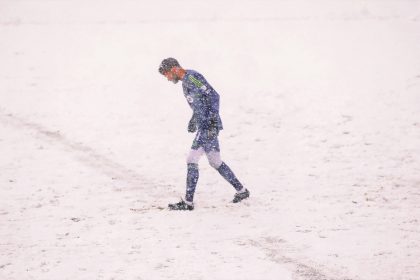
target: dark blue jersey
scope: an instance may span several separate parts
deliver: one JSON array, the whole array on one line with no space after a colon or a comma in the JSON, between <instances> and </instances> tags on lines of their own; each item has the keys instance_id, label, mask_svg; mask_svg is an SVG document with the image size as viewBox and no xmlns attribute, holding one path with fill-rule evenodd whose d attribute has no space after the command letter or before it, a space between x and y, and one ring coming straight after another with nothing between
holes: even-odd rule
<instances>
[{"instance_id":1,"label":"dark blue jersey","mask_svg":"<svg viewBox=\"0 0 420 280\"><path fill-rule=\"evenodd\" d=\"M193 70L186 70L186 74L182 80L182 84L185 97L193 111L193 114L199 130L206 130L215 126L219 130L223 130L222 122L219 113L219 95L205 79L201 74Z\"/></svg>"}]
</instances>

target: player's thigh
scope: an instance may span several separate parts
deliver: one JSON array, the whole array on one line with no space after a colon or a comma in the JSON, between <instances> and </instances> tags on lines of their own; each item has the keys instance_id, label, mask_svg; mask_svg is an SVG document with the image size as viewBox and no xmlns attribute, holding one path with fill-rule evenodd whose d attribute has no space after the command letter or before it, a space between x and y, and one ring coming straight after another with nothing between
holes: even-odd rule
<instances>
[{"instance_id":1,"label":"player's thigh","mask_svg":"<svg viewBox=\"0 0 420 280\"><path fill-rule=\"evenodd\" d=\"M187 164L193 163L197 165L201 157L204 153L204 149L201 147L197 149L192 149L190 150L186 160L187 160Z\"/></svg>"}]
</instances>

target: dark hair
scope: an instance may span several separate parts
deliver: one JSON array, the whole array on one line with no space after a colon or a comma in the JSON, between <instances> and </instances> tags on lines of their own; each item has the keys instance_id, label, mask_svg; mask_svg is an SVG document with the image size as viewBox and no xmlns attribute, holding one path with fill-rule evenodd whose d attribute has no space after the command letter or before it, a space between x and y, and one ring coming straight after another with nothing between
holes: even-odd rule
<instances>
[{"instance_id":1,"label":"dark hair","mask_svg":"<svg viewBox=\"0 0 420 280\"><path fill-rule=\"evenodd\" d=\"M163 75L167 72L171 70L174 67L180 67L180 65L176 59L174 58L165 58L161 63L159 67L159 73L161 73Z\"/></svg>"}]
</instances>

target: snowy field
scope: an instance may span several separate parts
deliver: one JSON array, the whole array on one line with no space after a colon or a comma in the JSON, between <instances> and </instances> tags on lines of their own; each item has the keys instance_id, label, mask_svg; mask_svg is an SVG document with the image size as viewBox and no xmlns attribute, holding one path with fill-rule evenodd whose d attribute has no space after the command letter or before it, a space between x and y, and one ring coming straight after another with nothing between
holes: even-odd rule
<instances>
[{"instance_id":1,"label":"snowy field","mask_svg":"<svg viewBox=\"0 0 420 280\"><path fill-rule=\"evenodd\" d=\"M154 1L114 0L0 0L0 280L74 279L305 280L350 280L420 279L420 1L412 0L235 1L159 0ZM160 209L184 195L186 168L185 159L194 136L185 131L191 112L182 94L181 86L169 82L157 72L160 61L169 56L176 57L185 68L200 71L221 95L221 114L225 128L220 137L223 158L251 192L251 198L238 205L230 204L235 191L202 158L194 211L178 213Z\"/></svg>"}]
</instances>

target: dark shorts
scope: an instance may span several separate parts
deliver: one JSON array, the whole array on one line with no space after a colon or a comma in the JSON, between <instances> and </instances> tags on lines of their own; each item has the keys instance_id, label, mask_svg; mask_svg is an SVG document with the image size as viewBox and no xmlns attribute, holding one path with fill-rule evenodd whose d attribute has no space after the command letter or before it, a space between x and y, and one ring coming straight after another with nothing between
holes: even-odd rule
<instances>
[{"instance_id":1,"label":"dark shorts","mask_svg":"<svg viewBox=\"0 0 420 280\"><path fill-rule=\"evenodd\" d=\"M218 133L211 135L210 136L207 130L199 130L197 133L195 138L191 147L191 149L197 150L201 147L203 147L204 151L207 153L211 151L215 151L220 152L220 148L218 138Z\"/></svg>"}]
</instances>

